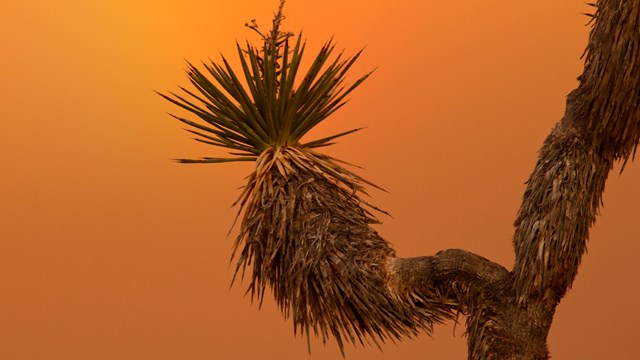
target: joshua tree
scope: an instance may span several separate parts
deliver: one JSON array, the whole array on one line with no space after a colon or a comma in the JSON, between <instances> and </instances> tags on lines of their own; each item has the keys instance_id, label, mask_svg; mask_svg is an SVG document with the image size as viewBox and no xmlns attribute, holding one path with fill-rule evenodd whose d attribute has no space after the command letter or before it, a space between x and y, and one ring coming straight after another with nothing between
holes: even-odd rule
<instances>
[{"instance_id":1,"label":"joshua tree","mask_svg":"<svg viewBox=\"0 0 640 360\"><path fill-rule=\"evenodd\" d=\"M592 27L579 86L568 95L565 114L543 143L516 219L514 241L516 261L511 271L478 255L459 249L444 250L430 257L398 258L389 243L372 228L381 210L364 200L365 186L376 186L347 169L343 163L316 150L357 129L316 140L302 141L305 134L343 105L346 96L366 79L368 74L346 87L344 76L359 56L332 58L334 47L330 41L319 52L300 81L298 76L305 46L300 36L281 31L283 0L268 32L262 32L255 22L246 25L261 35L262 47L238 46L241 68L237 73L227 62L206 64L204 72L189 63L188 76L197 92L182 88L189 98L173 94L161 96L197 116L201 121L175 117L190 126L198 141L232 150L229 158L180 159L184 163L212 163L232 161L255 161L255 166L237 202L242 223L235 243L236 275L250 268L249 294L261 302L266 288L271 290L284 316L292 318L295 331L325 339L334 337L342 349L344 343L375 343L431 331L434 324L465 314L467 321L469 359L548 359L546 340L556 307L573 282L601 201L605 181L615 162L632 158L640 139L640 1L602 0L593 5Z\"/></svg>"}]
</instances>

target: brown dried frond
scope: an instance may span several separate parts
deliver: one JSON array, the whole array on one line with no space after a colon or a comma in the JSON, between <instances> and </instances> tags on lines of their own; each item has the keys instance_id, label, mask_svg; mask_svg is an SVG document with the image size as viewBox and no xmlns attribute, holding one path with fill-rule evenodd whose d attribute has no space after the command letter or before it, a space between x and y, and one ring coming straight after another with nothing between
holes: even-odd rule
<instances>
[{"instance_id":1,"label":"brown dried frond","mask_svg":"<svg viewBox=\"0 0 640 360\"><path fill-rule=\"evenodd\" d=\"M626 163L634 154L640 140L640 51L640 1L600 1L596 7L593 25L585 55L585 69L579 78L580 86L568 95L566 114L544 143L534 171L527 183L524 199L515 223L516 229L514 240L516 251L516 263L514 269L518 297L521 302L530 297L548 297L557 302L570 287L577 273L581 258L585 251L590 227L594 222L601 202L607 176L616 161L622 160Z\"/></svg>"},{"instance_id":2,"label":"brown dried frond","mask_svg":"<svg viewBox=\"0 0 640 360\"><path fill-rule=\"evenodd\" d=\"M591 32L588 45L585 51L585 69L579 79L581 83L577 91L580 98L587 99L583 112L588 123L590 139L602 154L626 161L635 154L640 136L640 57L640 3L636 1L601 1L596 8L594 28Z\"/></svg>"},{"instance_id":3,"label":"brown dried frond","mask_svg":"<svg viewBox=\"0 0 640 360\"><path fill-rule=\"evenodd\" d=\"M523 202L516 220L515 242L517 259L515 270L521 294L540 296L551 290L559 300L570 287L577 273L582 255L585 251L590 227L595 221L607 177L613 163L610 159L604 159L588 148L583 140L572 131L562 131L557 127L546 140L540 152L540 158L527 184Z\"/></svg>"},{"instance_id":4,"label":"brown dried frond","mask_svg":"<svg viewBox=\"0 0 640 360\"><path fill-rule=\"evenodd\" d=\"M438 294L418 294L412 291L397 291L388 287L385 270L386 260L395 256L394 250L370 225L378 223L361 198L363 179L341 167L330 157L295 147L269 148L258 159L255 172L251 176L240 201L245 210L235 248L238 259L236 272L251 268L251 282L247 291L256 299L261 302L266 288L270 287L284 316L293 318L294 330L308 336L313 334L322 338L323 342L333 335L342 350L344 342L358 343L391 339L416 335L419 330L431 330L433 323L452 317L451 306L436 300Z\"/></svg>"}]
</instances>

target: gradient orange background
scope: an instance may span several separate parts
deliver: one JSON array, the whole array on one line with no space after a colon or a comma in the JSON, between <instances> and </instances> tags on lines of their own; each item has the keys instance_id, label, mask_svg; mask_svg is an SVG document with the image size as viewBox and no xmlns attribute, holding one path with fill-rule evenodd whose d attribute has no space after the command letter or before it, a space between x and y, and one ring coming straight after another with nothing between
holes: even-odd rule
<instances>
[{"instance_id":1,"label":"gradient orange background","mask_svg":"<svg viewBox=\"0 0 640 360\"><path fill-rule=\"evenodd\" d=\"M0 179L0 359L340 359L336 345L313 342L310 356L304 340L293 336L291 323L282 319L269 298L260 311L243 296L244 285L228 290L232 272L228 265L233 237L226 236L236 210L229 208L251 164L181 165L169 160L178 157L221 156L225 152L192 141L165 112L177 110L151 91L175 90L177 84L186 85L184 58L196 62L224 53L235 59L235 40L256 39L242 24L254 17L267 29L278 0L84 1L5 0L0 18L0 91L2 175ZM373 190L374 202L393 214L378 230L393 243L400 256L428 255L445 248L465 248L512 268L512 224L541 143L563 112L565 95L575 87L588 32L587 18L579 14L591 10L583 1L380 1L288 1L286 28L297 33L302 28L313 52L331 35L349 54L366 45L364 56L354 69L355 76L378 66L378 70L352 97L352 101L317 131L315 136L362 126L369 129L343 139L329 153L367 168L361 174L389 190L389 194ZM575 286L559 306L549 338L550 352L555 359L632 359L637 357L640 281L637 256L640 233L640 163L631 163L622 176L612 172L605 196L605 207L596 225ZM347 348L347 359L466 359L464 326L437 326L434 339L425 336L376 348Z\"/></svg>"}]
</instances>

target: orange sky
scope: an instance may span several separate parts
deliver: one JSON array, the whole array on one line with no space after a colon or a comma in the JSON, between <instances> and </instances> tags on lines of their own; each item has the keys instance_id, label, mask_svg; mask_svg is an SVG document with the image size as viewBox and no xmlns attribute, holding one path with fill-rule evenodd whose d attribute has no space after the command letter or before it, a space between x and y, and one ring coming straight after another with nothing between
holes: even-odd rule
<instances>
[{"instance_id":1,"label":"orange sky","mask_svg":"<svg viewBox=\"0 0 640 360\"><path fill-rule=\"evenodd\" d=\"M175 90L177 84L186 85L184 58L195 62L224 53L235 58L235 40L256 39L242 24L253 17L267 27L278 0L84 1L8 0L0 15L0 94L2 173L0 180L0 289L0 359L340 359L336 345L312 342L312 355L307 354L305 341L293 336L291 323L283 320L269 299L260 311L242 296L244 285L228 290L232 272L228 267L232 238L225 237L236 211L229 208L250 169L250 164L181 165L168 160L177 157L220 156L224 152L195 142L164 112L176 110L151 91ZM326 151L367 168L360 174L391 191L387 194L373 190L374 202L393 214L379 229L402 256L428 255L445 248L465 248L511 268L513 222L524 187L544 137L563 112L565 95L575 86L587 33L584 1L386 1L288 0L286 28L297 33L302 27L313 51L331 36L350 54L366 45L366 51L354 70L356 76L377 66L377 72L352 95L352 101L312 135L369 126ZM559 307L548 340L554 359L635 359L640 314L635 310L640 294L640 271L636 265L640 230L640 164L631 163L623 175L611 174L602 211L574 287ZM347 348L347 359L465 359L466 345L462 327L437 327L434 339L425 336L376 349Z\"/></svg>"}]
</instances>

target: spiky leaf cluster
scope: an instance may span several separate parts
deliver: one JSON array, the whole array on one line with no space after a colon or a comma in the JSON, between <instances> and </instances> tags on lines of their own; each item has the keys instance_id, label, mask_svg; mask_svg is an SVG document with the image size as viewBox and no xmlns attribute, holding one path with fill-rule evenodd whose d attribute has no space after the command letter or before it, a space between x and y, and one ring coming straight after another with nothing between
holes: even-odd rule
<instances>
[{"instance_id":1,"label":"spiky leaf cluster","mask_svg":"<svg viewBox=\"0 0 640 360\"><path fill-rule=\"evenodd\" d=\"M188 62L187 74L196 91L180 87L186 96L173 93L161 96L198 117L202 121L194 121L178 116L173 116L190 127L188 131L196 135L196 140L208 144L229 149L232 157L224 158L180 159L182 163L210 163L232 161L255 161L262 152L271 147L295 146L301 148L314 148L330 145L332 140L360 129L355 129L308 142L302 143L301 138L317 125L345 104L347 95L363 82L371 73L366 74L349 86L345 86L346 75L361 53L345 58L342 53L331 60L335 45L330 41L326 43L315 57L303 77L299 80L306 45L300 34L294 44L289 44L293 34L280 31L280 26L284 17L282 13L283 1L273 21L273 29L267 34L262 33L255 22L245 25L258 33L263 38L261 49L247 42L245 48L236 43L242 71L235 71L223 55L221 63L203 63L204 71Z\"/></svg>"}]
</instances>

